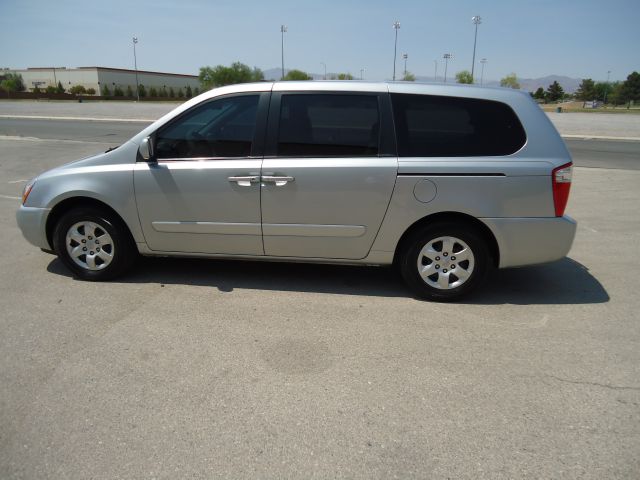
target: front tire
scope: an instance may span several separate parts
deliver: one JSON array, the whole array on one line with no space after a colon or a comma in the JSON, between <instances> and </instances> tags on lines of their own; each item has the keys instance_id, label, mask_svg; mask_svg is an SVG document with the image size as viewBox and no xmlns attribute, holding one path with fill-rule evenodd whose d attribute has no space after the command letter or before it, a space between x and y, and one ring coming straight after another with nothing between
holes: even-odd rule
<instances>
[{"instance_id":1,"label":"front tire","mask_svg":"<svg viewBox=\"0 0 640 480\"><path fill-rule=\"evenodd\" d=\"M132 266L136 257L136 250L132 239L126 227L121 220L108 212L92 208L75 208L64 214L57 223L53 235L53 244L55 252L68 269L77 277L84 280L95 281L109 280L123 273Z\"/></svg>"},{"instance_id":2,"label":"front tire","mask_svg":"<svg viewBox=\"0 0 640 480\"><path fill-rule=\"evenodd\" d=\"M444 302L457 300L469 294L482 283L492 262L489 249L483 236L473 227L450 223L439 223L424 227L416 232L405 242L400 259L400 268L403 279L410 289L420 298Z\"/></svg>"}]
</instances>

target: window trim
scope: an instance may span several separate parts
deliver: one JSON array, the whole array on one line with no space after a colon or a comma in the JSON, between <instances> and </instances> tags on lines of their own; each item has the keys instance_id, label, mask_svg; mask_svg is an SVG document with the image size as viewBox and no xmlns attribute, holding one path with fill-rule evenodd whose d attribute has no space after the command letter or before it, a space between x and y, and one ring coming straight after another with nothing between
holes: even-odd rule
<instances>
[{"instance_id":1,"label":"window trim","mask_svg":"<svg viewBox=\"0 0 640 480\"><path fill-rule=\"evenodd\" d=\"M259 91L261 92L240 92L216 96L208 99L195 105L181 113L154 131L150 136L155 147L158 134L174 125L194 110L212 102L225 99L237 97L258 96L258 103L256 117L256 121L250 155L248 156L239 156L193 157L159 158L155 156L154 160L159 163L180 162L186 162L230 160L242 160L259 158L263 157L269 105L271 92Z\"/></svg>"},{"instance_id":2,"label":"window trim","mask_svg":"<svg viewBox=\"0 0 640 480\"><path fill-rule=\"evenodd\" d=\"M267 123L264 158L363 158L396 157L395 138L391 113L391 104L388 92L355 92L346 90L334 91L320 90L305 90L301 91L280 91L272 93ZM377 98L379 119L379 142L377 155L360 155L356 156L342 155L277 155L278 137L280 125L280 112L283 95L348 96L368 96Z\"/></svg>"}]
</instances>

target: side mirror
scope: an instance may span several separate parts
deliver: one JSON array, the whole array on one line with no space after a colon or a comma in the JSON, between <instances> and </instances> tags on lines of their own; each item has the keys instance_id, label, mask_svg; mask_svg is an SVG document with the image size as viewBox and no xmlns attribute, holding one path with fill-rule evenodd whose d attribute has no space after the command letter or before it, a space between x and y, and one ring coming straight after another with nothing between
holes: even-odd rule
<instances>
[{"instance_id":1,"label":"side mirror","mask_svg":"<svg viewBox=\"0 0 640 480\"><path fill-rule=\"evenodd\" d=\"M154 154L153 147L153 142L150 136L142 140L141 144L140 144L138 152L143 161L153 161Z\"/></svg>"}]
</instances>

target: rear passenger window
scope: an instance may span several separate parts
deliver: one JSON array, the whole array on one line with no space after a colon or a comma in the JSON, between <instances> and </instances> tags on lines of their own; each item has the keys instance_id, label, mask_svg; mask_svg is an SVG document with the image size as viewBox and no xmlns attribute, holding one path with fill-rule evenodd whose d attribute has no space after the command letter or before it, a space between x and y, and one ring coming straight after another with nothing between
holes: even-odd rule
<instances>
[{"instance_id":1,"label":"rear passenger window","mask_svg":"<svg viewBox=\"0 0 640 480\"><path fill-rule=\"evenodd\" d=\"M377 156L379 148L380 125L377 96L369 95L298 94L281 96L277 150L277 156Z\"/></svg>"},{"instance_id":2,"label":"rear passenger window","mask_svg":"<svg viewBox=\"0 0 640 480\"><path fill-rule=\"evenodd\" d=\"M423 95L391 94L399 156L435 157L488 156L500 156L512 154L521 149L526 140L525 132L517 116L509 106L500 102L476 99Z\"/></svg>"}]
</instances>

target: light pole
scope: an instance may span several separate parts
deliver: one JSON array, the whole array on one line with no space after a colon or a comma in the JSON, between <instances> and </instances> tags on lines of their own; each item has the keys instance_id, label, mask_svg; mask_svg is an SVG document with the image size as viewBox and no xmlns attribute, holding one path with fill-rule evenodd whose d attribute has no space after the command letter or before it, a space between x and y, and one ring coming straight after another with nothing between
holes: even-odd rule
<instances>
[{"instance_id":1,"label":"light pole","mask_svg":"<svg viewBox=\"0 0 640 480\"><path fill-rule=\"evenodd\" d=\"M445 60L444 82L445 84L447 81L447 75L448 61L451 59L453 59L453 55L450 53L446 53L442 56Z\"/></svg>"},{"instance_id":2,"label":"light pole","mask_svg":"<svg viewBox=\"0 0 640 480\"><path fill-rule=\"evenodd\" d=\"M471 18L474 25L475 23L474 49L473 47L473 51L472 68L471 74L472 80L472 84L474 81L474 76L475 58L476 50L477 36L478 26L481 22L481 17L479 16L475 16Z\"/></svg>"},{"instance_id":3,"label":"light pole","mask_svg":"<svg viewBox=\"0 0 640 480\"><path fill-rule=\"evenodd\" d=\"M483 85L483 81L484 69L486 62L487 64L487 60L486 58L482 58L480 61L481 65L481 86Z\"/></svg>"},{"instance_id":4,"label":"light pole","mask_svg":"<svg viewBox=\"0 0 640 480\"><path fill-rule=\"evenodd\" d=\"M407 72L407 64L408 54L406 53L403 54L404 64L404 75L406 78Z\"/></svg>"},{"instance_id":5,"label":"light pole","mask_svg":"<svg viewBox=\"0 0 640 480\"><path fill-rule=\"evenodd\" d=\"M435 60L434 61L434 82L437 82L437 77L438 63L437 59Z\"/></svg>"},{"instance_id":6,"label":"light pole","mask_svg":"<svg viewBox=\"0 0 640 480\"><path fill-rule=\"evenodd\" d=\"M133 40L134 61L135 74L136 80L136 89L137 101L139 102L140 99L139 94L138 73L137 66L136 45L138 42L138 38L134 36L132 40Z\"/></svg>"},{"instance_id":7,"label":"light pole","mask_svg":"<svg viewBox=\"0 0 640 480\"><path fill-rule=\"evenodd\" d=\"M284 63L284 35L287 31L287 26L285 25L281 25L281 49L282 69L282 74L281 78L283 81L285 76Z\"/></svg>"},{"instance_id":8,"label":"light pole","mask_svg":"<svg viewBox=\"0 0 640 480\"><path fill-rule=\"evenodd\" d=\"M606 106L607 100L607 96L609 88L610 75L611 71L607 71L607 79L605 92L604 99L604 103Z\"/></svg>"},{"instance_id":9,"label":"light pole","mask_svg":"<svg viewBox=\"0 0 640 480\"><path fill-rule=\"evenodd\" d=\"M323 62L319 62L323 65L324 69L324 74L323 79L326 80L326 75L327 71L326 68L326 64Z\"/></svg>"},{"instance_id":10,"label":"light pole","mask_svg":"<svg viewBox=\"0 0 640 480\"><path fill-rule=\"evenodd\" d=\"M393 77L394 82L396 79L396 65L397 49L397 45L398 31L400 28L400 22L396 20L393 24L393 27L395 31L395 35L394 54Z\"/></svg>"},{"instance_id":11,"label":"light pole","mask_svg":"<svg viewBox=\"0 0 640 480\"><path fill-rule=\"evenodd\" d=\"M360 70L360 80L363 80L363 76L365 69L363 68L361 69Z\"/></svg>"}]
</instances>

